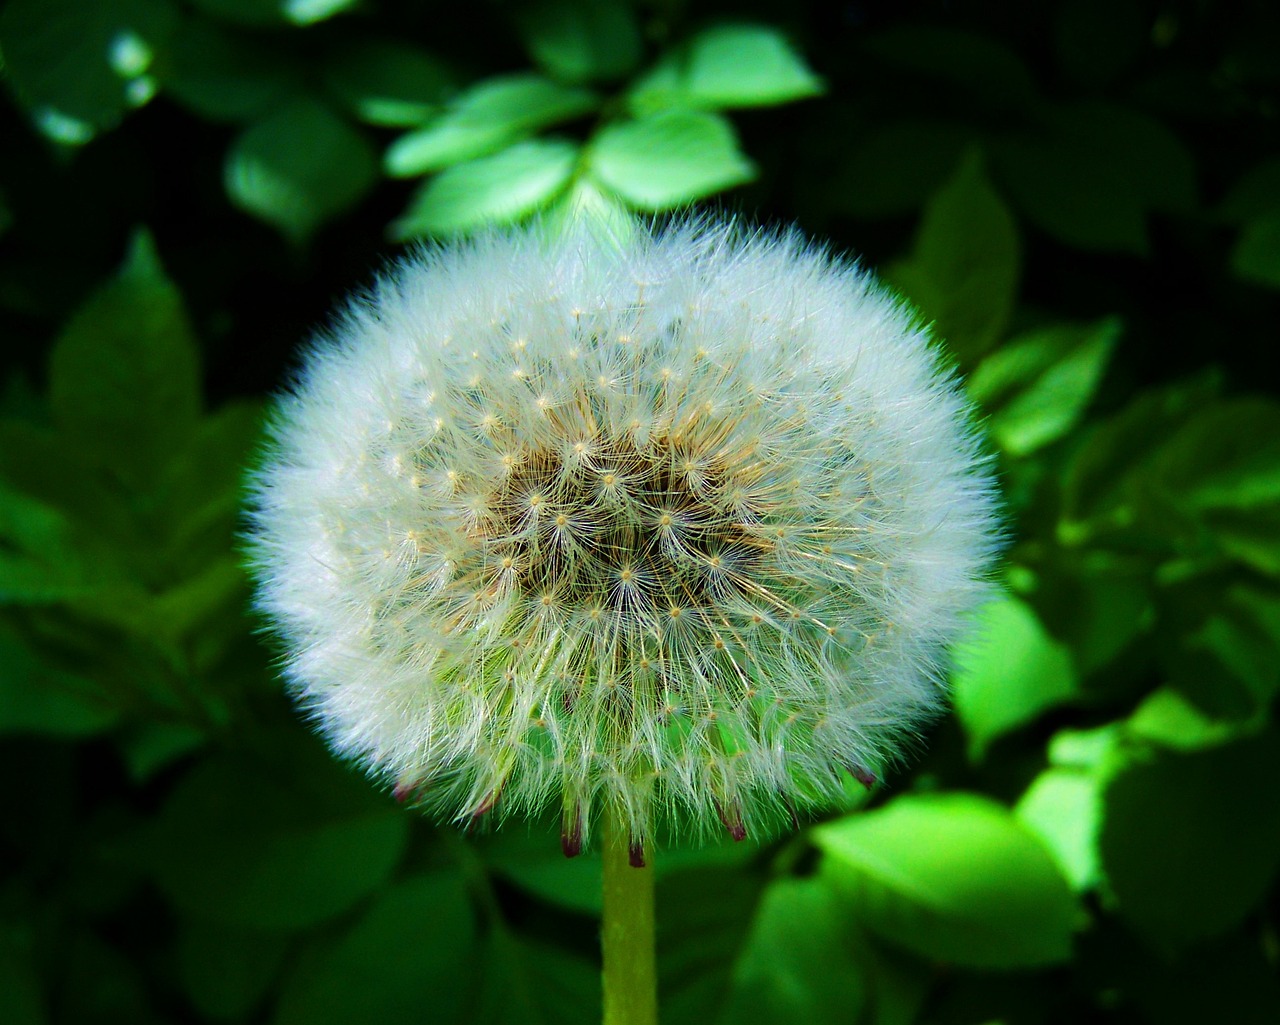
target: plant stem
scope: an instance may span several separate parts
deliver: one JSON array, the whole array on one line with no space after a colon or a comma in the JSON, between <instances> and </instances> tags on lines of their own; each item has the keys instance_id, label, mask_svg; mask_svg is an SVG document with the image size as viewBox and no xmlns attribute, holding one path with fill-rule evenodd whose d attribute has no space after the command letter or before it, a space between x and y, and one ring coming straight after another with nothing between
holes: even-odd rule
<instances>
[{"instance_id":1,"label":"plant stem","mask_svg":"<svg viewBox=\"0 0 1280 1025\"><path fill-rule=\"evenodd\" d=\"M645 861L644 867L634 867L629 831L610 810L604 815L602 951L603 955L603 1025L657 1025L657 992L655 962L653 869L643 850L637 852Z\"/></svg>"}]
</instances>

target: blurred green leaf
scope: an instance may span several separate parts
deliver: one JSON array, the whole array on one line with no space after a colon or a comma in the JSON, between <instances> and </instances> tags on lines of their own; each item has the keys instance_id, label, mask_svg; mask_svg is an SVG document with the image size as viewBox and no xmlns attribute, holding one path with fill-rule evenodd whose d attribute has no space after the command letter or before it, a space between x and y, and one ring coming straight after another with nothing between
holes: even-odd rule
<instances>
[{"instance_id":1,"label":"blurred green leaf","mask_svg":"<svg viewBox=\"0 0 1280 1025\"><path fill-rule=\"evenodd\" d=\"M147 859L162 890L180 910L221 924L269 930L295 929L321 922L346 910L383 883L399 861L408 835L406 816L377 797L365 781L355 779L319 751L301 767L257 764L224 756L199 764L171 793L147 841Z\"/></svg>"},{"instance_id":2,"label":"blurred green leaf","mask_svg":"<svg viewBox=\"0 0 1280 1025\"><path fill-rule=\"evenodd\" d=\"M662 1020L673 1023L713 1022L721 1012L732 983L732 970L748 932L764 881L739 869L719 865L670 873L657 879L657 954Z\"/></svg>"},{"instance_id":3,"label":"blurred green leaf","mask_svg":"<svg viewBox=\"0 0 1280 1025\"><path fill-rule=\"evenodd\" d=\"M822 873L849 897L860 924L924 957L966 966L992 968L1030 967L1061 962L1070 957L1072 937L1080 913L1066 881L1045 847L1002 806L971 793L901 796L882 808L849 816L813 830L812 839L823 852Z\"/></svg>"},{"instance_id":4,"label":"blurred green leaf","mask_svg":"<svg viewBox=\"0 0 1280 1025\"><path fill-rule=\"evenodd\" d=\"M390 40L371 39L344 46L333 54L324 69L325 84L355 116L369 124L385 127L411 127L423 124L439 111L440 106L455 87L453 72L438 57L418 47Z\"/></svg>"},{"instance_id":5,"label":"blurred green leaf","mask_svg":"<svg viewBox=\"0 0 1280 1025\"><path fill-rule=\"evenodd\" d=\"M558 140L538 139L518 143L497 154L453 166L437 174L424 185L400 219L389 229L392 236L400 240L421 235L448 235L470 231L485 225L511 222L548 204L567 186L573 174L578 154L576 144Z\"/></svg>"},{"instance_id":6,"label":"blurred green leaf","mask_svg":"<svg viewBox=\"0 0 1280 1025\"><path fill-rule=\"evenodd\" d=\"M1226 222L1241 225L1280 210L1280 157L1271 157L1255 164L1244 173L1230 189L1217 208L1216 214Z\"/></svg>"},{"instance_id":7,"label":"blurred green leaf","mask_svg":"<svg viewBox=\"0 0 1280 1025\"><path fill-rule=\"evenodd\" d=\"M582 913L599 916L602 908L602 864L600 858L588 856L565 858L561 850L557 832L536 829L526 830L503 830L480 850L490 868L530 893L550 903Z\"/></svg>"},{"instance_id":8,"label":"blurred green leaf","mask_svg":"<svg viewBox=\"0 0 1280 1025\"><path fill-rule=\"evenodd\" d=\"M492 932L479 957L484 976L477 1004L463 1019L468 1025L505 1025L510 1022L537 1022L541 1025L593 1025L600 1018L601 978L599 964L579 955L502 928Z\"/></svg>"},{"instance_id":9,"label":"blurred green leaf","mask_svg":"<svg viewBox=\"0 0 1280 1025\"><path fill-rule=\"evenodd\" d=\"M458 96L443 115L424 127L397 139L385 153L384 164L387 174L400 177L414 176L493 153L538 130L588 113L598 105L598 98L588 90L561 85L535 75L514 75L484 80Z\"/></svg>"},{"instance_id":10,"label":"blurred green leaf","mask_svg":"<svg viewBox=\"0 0 1280 1025\"><path fill-rule=\"evenodd\" d=\"M138 233L119 277L99 290L69 322L50 355L50 401L55 420L68 439L83 453L129 486L146 494L158 470L182 452L197 428L201 402L200 369L197 349L180 294L165 275L149 234Z\"/></svg>"},{"instance_id":11,"label":"blurred green leaf","mask_svg":"<svg viewBox=\"0 0 1280 1025\"><path fill-rule=\"evenodd\" d=\"M1280 289L1280 208L1267 213L1259 215L1245 223L1231 255L1232 268L1243 279Z\"/></svg>"},{"instance_id":12,"label":"blurred green leaf","mask_svg":"<svg viewBox=\"0 0 1280 1025\"><path fill-rule=\"evenodd\" d=\"M1205 713L1176 689L1169 687L1161 687L1150 693L1143 701L1125 723L1126 730L1135 737L1150 743L1180 751L1194 751L1217 746L1240 735L1240 726L1236 722L1215 719Z\"/></svg>"},{"instance_id":13,"label":"blurred green leaf","mask_svg":"<svg viewBox=\"0 0 1280 1025\"><path fill-rule=\"evenodd\" d=\"M861 41L863 50L880 60L910 74L935 81L947 89L959 90L969 104L975 98L996 109L1024 108L1034 103L1036 91L1031 75L1022 59L1009 48L988 34L960 29L926 25L898 25L867 35Z\"/></svg>"},{"instance_id":14,"label":"blurred green leaf","mask_svg":"<svg viewBox=\"0 0 1280 1025\"><path fill-rule=\"evenodd\" d=\"M632 73L644 51L640 28L631 3L625 0L535 0L519 12L517 20L529 51L541 68L556 79L571 83L617 79Z\"/></svg>"},{"instance_id":15,"label":"blurred green leaf","mask_svg":"<svg viewBox=\"0 0 1280 1025\"><path fill-rule=\"evenodd\" d=\"M935 330L963 362L972 362L993 346L1003 333L1016 300L1021 249L1013 218L986 180L978 154L971 152L949 181L926 205L911 256L888 269L888 279L903 290L935 324Z\"/></svg>"},{"instance_id":16,"label":"blurred green leaf","mask_svg":"<svg viewBox=\"0 0 1280 1025\"><path fill-rule=\"evenodd\" d=\"M257 39L228 32L205 20L193 18L182 22L174 35L167 60L159 62L158 71L163 91L199 115L212 120L239 123L250 122L266 115L305 87L302 65L290 52Z\"/></svg>"},{"instance_id":17,"label":"blurred green leaf","mask_svg":"<svg viewBox=\"0 0 1280 1025\"><path fill-rule=\"evenodd\" d=\"M116 721L115 711L95 700L91 686L85 681L60 670L37 657L17 633L4 625L0 626L0 696L0 735L21 733L63 737L91 736L109 729Z\"/></svg>"},{"instance_id":18,"label":"blurred green leaf","mask_svg":"<svg viewBox=\"0 0 1280 1025\"><path fill-rule=\"evenodd\" d=\"M297 243L306 240L320 225L356 205L377 180L377 160L367 141L321 104L299 99L279 108L238 136L228 151L224 168L224 182L231 199L244 210L272 224Z\"/></svg>"},{"instance_id":19,"label":"blurred green leaf","mask_svg":"<svg viewBox=\"0 0 1280 1025\"><path fill-rule=\"evenodd\" d=\"M628 95L631 111L642 116L670 107L688 107L704 109L768 106L819 95L825 89L822 81L810 69L781 32L770 26L747 24L727 24L706 29L660 61L657 67L639 80Z\"/></svg>"},{"instance_id":20,"label":"blurred green leaf","mask_svg":"<svg viewBox=\"0 0 1280 1025\"><path fill-rule=\"evenodd\" d=\"M1163 444L1210 404L1215 389L1210 385L1193 383L1139 395L1117 414L1097 425L1075 454L1064 475L1063 530L1069 540L1085 537L1093 531L1123 529L1131 527L1143 504L1140 490L1145 468Z\"/></svg>"},{"instance_id":21,"label":"blurred green leaf","mask_svg":"<svg viewBox=\"0 0 1280 1025\"><path fill-rule=\"evenodd\" d=\"M175 949L178 976L191 1003L203 1015L217 1021L234 1021L247 1019L262 1001L280 972L289 944L287 935L225 926L189 916L181 921Z\"/></svg>"},{"instance_id":22,"label":"blurred green leaf","mask_svg":"<svg viewBox=\"0 0 1280 1025\"><path fill-rule=\"evenodd\" d=\"M386 889L347 931L313 958L302 960L284 982L273 1020L274 1025L345 1025L355 1021L404 1022L427 1019L444 1024L458 1019L477 981L477 940L473 916L459 873L413 876Z\"/></svg>"},{"instance_id":23,"label":"blurred green leaf","mask_svg":"<svg viewBox=\"0 0 1280 1025\"><path fill-rule=\"evenodd\" d=\"M1066 244L1086 249L1144 254L1147 250L1147 216L1152 212L1187 212L1195 205L1195 161L1182 143L1165 125L1134 109L1098 101L1077 101L1046 109L1038 129L1004 136L992 144L993 170L1018 207L1038 226Z\"/></svg>"},{"instance_id":24,"label":"blurred green leaf","mask_svg":"<svg viewBox=\"0 0 1280 1025\"><path fill-rule=\"evenodd\" d=\"M1003 450L1014 456L1023 457L1066 434L1076 425L1100 383L1122 328L1117 318L1107 318L1089 326L1054 326L1018 336L987 356L966 381L970 396L989 413L988 430Z\"/></svg>"},{"instance_id":25,"label":"blurred green leaf","mask_svg":"<svg viewBox=\"0 0 1280 1025\"><path fill-rule=\"evenodd\" d=\"M1176 949L1221 934L1239 923L1268 891L1280 866L1280 736L1273 731L1206 751L1185 754L1166 752L1135 762L1112 779L1104 794L1104 818L1100 842L1104 871L1120 912L1158 949Z\"/></svg>"},{"instance_id":26,"label":"blurred green leaf","mask_svg":"<svg viewBox=\"0 0 1280 1025\"><path fill-rule=\"evenodd\" d=\"M753 179L756 172L750 161L741 153L731 124L720 115L691 111L668 111L637 120L612 124L601 130L587 149L590 174L637 209L645 211L664 211Z\"/></svg>"},{"instance_id":27,"label":"blurred green leaf","mask_svg":"<svg viewBox=\"0 0 1280 1025\"><path fill-rule=\"evenodd\" d=\"M267 27L284 24L304 26L324 20L355 5L357 0L191 0L194 5L208 14L234 23L254 27Z\"/></svg>"},{"instance_id":28,"label":"blurred green leaf","mask_svg":"<svg viewBox=\"0 0 1280 1025\"><path fill-rule=\"evenodd\" d=\"M1060 869L1078 893L1096 887L1100 877L1097 849L1097 837L1101 813L1101 790L1104 780L1101 773L1073 767L1050 767L1036 777L1021 797L1015 809L1017 818L1040 837L1054 857Z\"/></svg>"},{"instance_id":29,"label":"blurred green leaf","mask_svg":"<svg viewBox=\"0 0 1280 1025\"><path fill-rule=\"evenodd\" d=\"M155 94L155 83L149 72L154 60L165 49L178 17L167 0L96 0L93 4L74 0L11 0L0 13L0 37L4 43L4 71L38 129L55 142L74 145L86 143L98 132L115 127L127 110L144 105Z\"/></svg>"},{"instance_id":30,"label":"blurred green leaf","mask_svg":"<svg viewBox=\"0 0 1280 1025\"><path fill-rule=\"evenodd\" d=\"M852 925L827 881L818 876L805 879L781 879L773 882L763 894L733 971L733 984L716 1020L726 1025L748 1021L765 1025L809 1025L816 1022L857 1021L867 1000L866 986L860 966L862 952L855 945Z\"/></svg>"},{"instance_id":31,"label":"blurred green leaf","mask_svg":"<svg viewBox=\"0 0 1280 1025\"><path fill-rule=\"evenodd\" d=\"M626 239L639 228L639 222L635 215L614 195L608 193L585 175L573 181L570 188L547 208L543 221L550 229L564 231L580 223L595 224L615 238Z\"/></svg>"},{"instance_id":32,"label":"blurred green leaf","mask_svg":"<svg viewBox=\"0 0 1280 1025\"><path fill-rule=\"evenodd\" d=\"M1067 700L1076 693L1076 677L1069 650L1048 635L1032 610L1018 599L1007 596L987 604L980 614L971 644L959 654L952 680L953 705L968 737L970 758L981 761L992 741Z\"/></svg>"},{"instance_id":33,"label":"blurred green leaf","mask_svg":"<svg viewBox=\"0 0 1280 1025\"><path fill-rule=\"evenodd\" d=\"M44 1025L49 1021L42 984L36 969L30 938L0 919L0 1007L4 1008L8 1025Z\"/></svg>"},{"instance_id":34,"label":"blurred green leaf","mask_svg":"<svg viewBox=\"0 0 1280 1025\"><path fill-rule=\"evenodd\" d=\"M1058 6L1053 22L1054 46L1059 63L1074 79L1094 86L1110 82L1134 64L1151 44L1150 12L1137 0L1066 0Z\"/></svg>"},{"instance_id":35,"label":"blurred green leaf","mask_svg":"<svg viewBox=\"0 0 1280 1025\"><path fill-rule=\"evenodd\" d=\"M965 126L944 121L896 120L856 135L840 147L827 198L832 209L857 217L877 218L898 216L918 210L930 196L941 189L972 143L974 132ZM838 125L823 125L825 131L838 131Z\"/></svg>"}]
</instances>

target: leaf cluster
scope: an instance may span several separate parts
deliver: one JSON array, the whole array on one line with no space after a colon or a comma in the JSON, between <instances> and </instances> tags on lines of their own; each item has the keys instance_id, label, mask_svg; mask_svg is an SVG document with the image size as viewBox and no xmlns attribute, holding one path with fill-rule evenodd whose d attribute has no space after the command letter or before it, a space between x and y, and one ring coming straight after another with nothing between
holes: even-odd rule
<instances>
[{"instance_id":1,"label":"leaf cluster","mask_svg":"<svg viewBox=\"0 0 1280 1025\"><path fill-rule=\"evenodd\" d=\"M0 120L0 335L6 342L0 421L0 1004L6 1022L587 1022L598 1014L599 863L560 857L556 823L463 836L417 819L334 762L287 706L253 612L236 541L245 477L260 438L262 400L338 290L371 273L388 241L454 235L527 217L654 215L712 195L863 253L943 337L990 437L1010 523L999 598L982 610L952 678L955 712L871 795L850 781L850 809L785 837L687 850L671 837L657 856L662 1020L880 1025L1247 1022L1280 1021L1280 407L1270 369L1280 311L1280 168L1275 121L1280 20L1269 6L1088 0L969 7L531 0L469 8L326 0L11 0L0 12L5 97Z\"/></svg>"}]
</instances>

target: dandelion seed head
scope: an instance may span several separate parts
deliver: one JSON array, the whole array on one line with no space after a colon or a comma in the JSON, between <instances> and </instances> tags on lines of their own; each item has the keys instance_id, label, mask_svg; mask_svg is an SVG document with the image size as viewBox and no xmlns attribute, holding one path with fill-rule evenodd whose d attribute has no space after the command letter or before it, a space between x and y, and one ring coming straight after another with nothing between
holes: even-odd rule
<instances>
[{"instance_id":1,"label":"dandelion seed head","mask_svg":"<svg viewBox=\"0 0 1280 1025\"><path fill-rule=\"evenodd\" d=\"M618 240L585 230L554 236L531 229L420 251L355 299L308 353L295 388L278 404L270 451L256 479L252 542L261 603L287 642L290 686L335 748L437 815L455 821L561 809L566 849L580 850L601 807L609 805L642 841L664 820L743 834L843 800L845 770L886 764L941 706L948 652L983 593L995 546L992 486L965 401L912 315L862 271L787 235L752 234L729 224L694 222Z\"/></svg>"}]
</instances>

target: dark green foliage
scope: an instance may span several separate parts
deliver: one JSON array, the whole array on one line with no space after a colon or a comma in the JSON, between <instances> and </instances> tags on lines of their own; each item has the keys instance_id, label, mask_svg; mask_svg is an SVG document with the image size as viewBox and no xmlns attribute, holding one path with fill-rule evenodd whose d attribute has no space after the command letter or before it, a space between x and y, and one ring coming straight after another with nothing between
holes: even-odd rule
<instances>
[{"instance_id":1,"label":"dark green foliage","mask_svg":"<svg viewBox=\"0 0 1280 1025\"><path fill-rule=\"evenodd\" d=\"M333 760L286 701L252 607L236 538L265 395L287 377L291 353L342 290L368 280L394 241L459 234L525 217L658 215L707 198L860 253L944 335L991 438L1010 522L1001 598L976 614L976 637L953 676L956 713L870 796L850 781L851 808L774 842L658 851L659 953L664 1023L903 1025L1280 1022L1280 733L1280 412L1272 366L1280 316L1280 141L1276 125L1280 16L1271 4L1063 0L1048 4L795 4L531 0L478 6L311 0L11 0L0 12L4 99L0 110L0 723L0 1016L7 1023L591 1022L598 1019L599 861L561 857L555 823L469 835L427 824Z\"/></svg>"}]
</instances>

